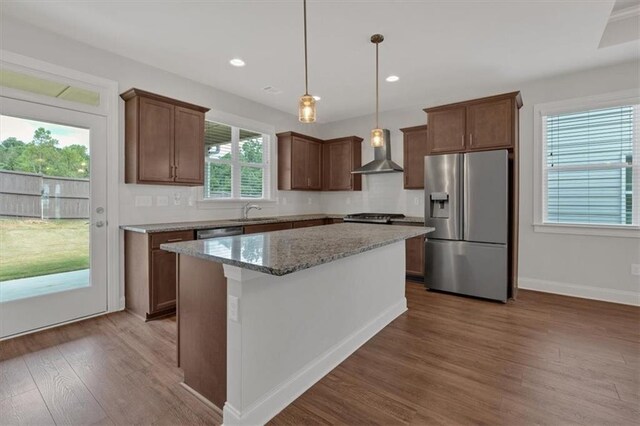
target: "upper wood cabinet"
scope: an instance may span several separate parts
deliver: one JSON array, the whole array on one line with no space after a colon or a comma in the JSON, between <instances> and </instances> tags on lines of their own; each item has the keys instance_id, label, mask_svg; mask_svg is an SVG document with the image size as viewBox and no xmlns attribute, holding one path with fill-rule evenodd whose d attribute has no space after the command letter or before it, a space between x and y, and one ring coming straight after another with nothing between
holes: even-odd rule
<instances>
[{"instance_id":1,"label":"upper wood cabinet","mask_svg":"<svg viewBox=\"0 0 640 426\"><path fill-rule=\"evenodd\" d=\"M362 139L355 136L328 140L326 141L293 132L278 133L278 190L361 190L361 177L351 175L351 170L361 166L361 143Z\"/></svg>"},{"instance_id":2,"label":"upper wood cabinet","mask_svg":"<svg viewBox=\"0 0 640 426\"><path fill-rule=\"evenodd\" d=\"M518 111L522 104L520 91L503 94L446 105L424 109L428 116L428 137L430 153L439 153L497 149L513 149L517 142L518 116Z\"/></svg>"},{"instance_id":3,"label":"upper wood cabinet","mask_svg":"<svg viewBox=\"0 0 640 426\"><path fill-rule=\"evenodd\" d=\"M507 148L512 146L514 138L513 135L513 101L510 97L493 101L474 103L469 105L466 109L467 130L468 134L468 146L470 150L480 149Z\"/></svg>"},{"instance_id":4,"label":"upper wood cabinet","mask_svg":"<svg viewBox=\"0 0 640 426\"><path fill-rule=\"evenodd\" d=\"M204 114L208 109L137 89L132 89L120 95L125 102L125 183L184 185L202 185L204 181Z\"/></svg>"},{"instance_id":5,"label":"upper wood cabinet","mask_svg":"<svg viewBox=\"0 0 640 426\"><path fill-rule=\"evenodd\" d=\"M457 107L449 109L441 110L428 113L428 129L429 153L435 153L452 152L464 150L465 146L465 130L466 112L465 107Z\"/></svg>"},{"instance_id":6,"label":"upper wood cabinet","mask_svg":"<svg viewBox=\"0 0 640 426\"><path fill-rule=\"evenodd\" d=\"M358 191L362 189L362 175L350 173L355 169L361 167L361 153L362 149L361 144L363 139L356 136L326 140L323 145L323 184L322 189L328 191L345 191L356 190Z\"/></svg>"},{"instance_id":7,"label":"upper wood cabinet","mask_svg":"<svg viewBox=\"0 0 640 426\"><path fill-rule=\"evenodd\" d=\"M285 132L277 135L278 141L278 190L322 190L322 141L312 137L292 132Z\"/></svg>"},{"instance_id":8,"label":"upper wood cabinet","mask_svg":"<svg viewBox=\"0 0 640 426\"><path fill-rule=\"evenodd\" d=\"M428 153L428 129L427 125L418 126L400 129L403 133L404 167L404 189L424 189L424 158Z\"/></svg>"}]
</instances>

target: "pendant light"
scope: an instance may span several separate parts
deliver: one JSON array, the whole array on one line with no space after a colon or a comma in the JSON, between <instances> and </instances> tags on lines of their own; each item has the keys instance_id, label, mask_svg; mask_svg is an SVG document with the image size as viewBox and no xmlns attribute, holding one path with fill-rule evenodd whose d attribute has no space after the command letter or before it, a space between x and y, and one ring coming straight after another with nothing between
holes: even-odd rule
<instances>
[{"instance_id":1,"label":"pendant light","mask_svg":"<svg viewBox=\"0 0 640 426\"><path fill-rule=\"evenodd\" d=\"M305 72L305 94L299 98L299 121L305 123L312 123L316 121L316 109L315 100L313 96L309 94L308 87L307 54L307 23L306 4L306 0L303 0L304 28L304 56L305 66L304 64Z\"/></svg>"},{"instance_id":2,"label":"pendant light","mask_svg":"<svg viewBox=\"0 0 640 426\"><path fill-rule=\"evenodd\" d=\"M380 34L375 34L371 36L371 42L376 45L376 73L375 77L376 93L375 128L371 130L371 146L375 148L382 147L384 144L384 134L382 130L379 125L379 55L378 53L379 43L383 42L384 36Z\"/></svg>"}]
</instances>

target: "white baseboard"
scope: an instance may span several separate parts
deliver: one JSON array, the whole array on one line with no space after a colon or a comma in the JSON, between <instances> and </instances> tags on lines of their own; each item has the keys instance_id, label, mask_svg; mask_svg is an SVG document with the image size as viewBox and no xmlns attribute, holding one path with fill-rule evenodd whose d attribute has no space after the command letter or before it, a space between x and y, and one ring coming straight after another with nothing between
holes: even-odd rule
<instances>
[{"instance_id":1,"label":"white baseboard","mask_svg":"<svg viewBox=\"0 0 640 426\"><path fill-rule=\"evenodd\" d=\"M522 277L518 278L518 288L525 289L576 297L616 303L636 306L640 306L640 293L638 292L579 285L574 284L551 281Z\"/></svg>"},{"instance_id":2,"label":"white baseboard","mask_svg":"<svg viewBox=\"0 0 640 426\"><path fill-rule=\"evenodd\" d=\"M308 364L295 374L287 381L279 385L261 399L250 406L242 413L226 401L223 411L224 425L263 425L276 415L354 352L396 318L407 310L406 297L380 315Z\"/></svg>"}]
</instances>

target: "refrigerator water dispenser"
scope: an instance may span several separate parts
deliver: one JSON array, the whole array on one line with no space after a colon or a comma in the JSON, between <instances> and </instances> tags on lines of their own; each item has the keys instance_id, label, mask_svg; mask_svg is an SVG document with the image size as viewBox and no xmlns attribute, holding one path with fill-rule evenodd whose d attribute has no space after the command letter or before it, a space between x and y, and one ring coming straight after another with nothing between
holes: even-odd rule
<instances>
[{"instance_id":1,"label":"refrigerator water dispenser","mask_svg":"<svg viewBox=\"0 0 640 426\"><path fill-rule=\"evenodd\" d=\"M442 218L446 219L449 218L449 209L450 205L449 200L449 194L444 192L435 192L430 194L430 218Z\"/></svg>"}]
</instances>

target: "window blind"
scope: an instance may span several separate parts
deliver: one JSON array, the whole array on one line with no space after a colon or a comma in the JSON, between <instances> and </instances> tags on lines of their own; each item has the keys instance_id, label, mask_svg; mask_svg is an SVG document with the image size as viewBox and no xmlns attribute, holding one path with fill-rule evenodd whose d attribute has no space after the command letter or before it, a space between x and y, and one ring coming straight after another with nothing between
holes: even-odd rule
<instances>
[{"instance_id":1,"label":"window blind","mask_svg":"<svg viewBox=\"0 0 640 426\"><path fill-rule=\"evenodd\" d=\"M260 133L209 121L205 121L205 174L204 197L212 199L229 198L250 198L259 199L265 197L265 172L267 174L265 144L266 136Z\"/></svg>"},{"instance_id":2,"label":"window blind","mask_svg":"<svg viewBox=\"0 0 640 426\"><path fill-rule=\"evenodd\" d=\"M553 223L633 225L634 159L634 146L637 142L637 128L638 106L628 105L573 113L545 116L545 145L546 157L544 165L545 191L545 221Z\"/></svg>"}]
</instances>

